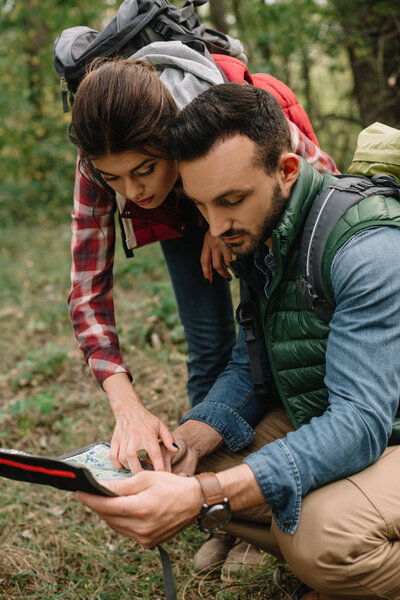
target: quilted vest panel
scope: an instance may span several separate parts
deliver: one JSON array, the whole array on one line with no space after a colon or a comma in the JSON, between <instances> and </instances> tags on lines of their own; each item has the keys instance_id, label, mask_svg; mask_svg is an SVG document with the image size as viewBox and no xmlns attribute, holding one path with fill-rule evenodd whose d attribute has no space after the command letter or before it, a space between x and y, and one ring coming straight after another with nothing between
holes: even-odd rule
<instances>
[{"instance_id":1,"label":"quilted vest panel","mask_svg":"<svg viewBox=\"0 0 400 600\"><path fill-rule=\"evenodd\" d=\"M300 197L304 182L307 178L308 165L302 164L301 185L290 202L273 236L273 249L277 270L270 288L270 296L268 301L263 292L262 285L249 282L257 298L273 378L281 400L293 424L297 428L310 421L312 417L321 415L328 407L328 391L324 384L325 368L325 355L330 327L311 310L307 308L306 302L299 290L301 230L306 216L300 207L305 204L310 210L310 198ZM337 251L349 238L360 230L379 225L386 225L400 227L400 204L396 199L382 196L372 196L363 200L349 210L334 228L329 238L323 257L322 265L325 281L329 283L331 292L330 273L332 261ZM400 444L400 410L398 410L389 444ZM326 186L326 178L321 185Z\"/></svg>"}]
</instances>

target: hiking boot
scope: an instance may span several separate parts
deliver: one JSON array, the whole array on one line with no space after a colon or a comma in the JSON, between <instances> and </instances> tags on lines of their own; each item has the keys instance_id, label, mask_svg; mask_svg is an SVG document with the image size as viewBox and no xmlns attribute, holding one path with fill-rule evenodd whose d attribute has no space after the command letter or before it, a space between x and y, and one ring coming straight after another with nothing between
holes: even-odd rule
<instances>
[{"instance_id":1,"label":"hiking boot","mask_svg":"<svg viewBox=\"0 0 400 600\"><path fill-rule=\"evenodd\" d=\"M249 572L252 568L260 566L264 563L264 555L254 546L246 542L239 540L236 542L229 552L221 570L221 580L228 583L231 583L243 575Z\"/></svg>"},{"instance_id":2,"label":"hiking boot","mask_svg":"<svg viewBox=\"0 0 400 600\"><path fill-rule=\"evenodd\" d=\"M214 533L210 535L197 552L193 561L193 571L196 573L201 575L206 578L210 578L218 576L218 575L231 547L233 546L235 539L231 534L220 532L222 533Z\"/></svg>"},{"instance_id":3,"label":"hiking boot","mask_svg":"<svg viewBox=\"0 0 400 600\"><path fill-rule=\"evenodd\" d=\"M293 600L303 600L303 597L314 591L305 584L295 578L293 580L293 573L291 576L284 566L278 566L274 571L272 577L273 583L284 593ZM318 600L317 598L309 597L305 600ZM325 600L325 598L321 598L320 600ZM296 587L293 589L293 584Z\"/></svg>"}]
</instances>

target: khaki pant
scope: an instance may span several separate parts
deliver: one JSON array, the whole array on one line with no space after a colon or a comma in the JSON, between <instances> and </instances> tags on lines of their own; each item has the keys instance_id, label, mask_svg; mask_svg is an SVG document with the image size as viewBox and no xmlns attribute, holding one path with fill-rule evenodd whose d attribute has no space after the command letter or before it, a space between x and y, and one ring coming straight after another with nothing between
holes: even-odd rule
<instances>
[{"instance_id":1,"label":"khaki pant","mask_svg":"<svg viewBox=\"0 0 400 600\"><path fill-rule=\"evenodd\" d=\"M377 462L354 476L332 483L312 492L303 498L299 525L294 536L281 532L271 518L271 510L268 504L235 514L231 522L226 529L231 533L254 544L279 558L284 558L296 575L305 583L319 592L338 598L356 597L360 599L379 598L400 599L400 446L393 446L388 448ZM246 455L274 440L285 436L288 431L293 429L286 413L280 409L275 409L268 414L257 427L254 441L244 450L234 454L225 448L218 450L200 462L199 471L219 471L238 465Z\"/></svg>"}]
</instances>

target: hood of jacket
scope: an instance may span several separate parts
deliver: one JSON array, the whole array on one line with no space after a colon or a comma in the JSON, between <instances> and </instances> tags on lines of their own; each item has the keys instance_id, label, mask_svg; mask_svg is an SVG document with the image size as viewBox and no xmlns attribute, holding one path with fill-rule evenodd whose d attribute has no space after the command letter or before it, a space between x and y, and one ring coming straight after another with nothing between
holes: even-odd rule
<instances>
[{"instance_id":1,"label":"hood of jacket","mask_svg":"<svg viewBox=\"0 0 400 600\"><path fill-rule=\"evenodd\" d=\"M154 42L142 48L130 58L145 60L154 66L159 73L160 79L167 87L180 110L188 104L197 96L211 86L224 83L224 78L219 69L213 61L179 41L170 41L166 42Z\"/></svg>"}]
</instances>

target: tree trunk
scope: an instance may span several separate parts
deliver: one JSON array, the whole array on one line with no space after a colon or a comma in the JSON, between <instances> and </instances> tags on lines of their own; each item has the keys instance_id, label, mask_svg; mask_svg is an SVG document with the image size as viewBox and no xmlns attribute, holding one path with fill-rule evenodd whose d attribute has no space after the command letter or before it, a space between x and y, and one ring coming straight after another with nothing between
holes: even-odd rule
<instances>
[{"instance_id":1,"label":"tree trunk","mask_svg":"<svg viewBox=\"0 0 400 600\"><path fill-rule=\"evenodd\" d=\"M397 1L392 3L373 0L365 0L361 3L357 0L333 0L333 4L338 12L344 35L344 43L347 50L354 80L354 93L359 107L362 124L366 126L378 120L390 125L400 126L400 19Z\"/></svg>"},{"instance_id":2,"label":"tree trunk","mask_svg":"<svg viewBox=\"0 0 400 600\"><path fill-rule=\"evenodd\" d=\"M210 15L212 22L216 29L224 33L229 33L229 27L228 23L226 19L226 7L225 0L210 0Z\"/></svg>"},{"instance_id":3,"label":"tree trunk","mask_svg":"<svg viewBox=\"0 0 400 600\"><path fill-rule=\"evenodd\" d=\"M310 71L311 66L309 53L307 48L304 48L303 50L301 62L301 67L304 90L305 104L305 108L307 112L310 119L312 120L313 107L312 102L312 93Z\"/></svg>"},{"instance_id":4,"label":"tree trunk","mask_svg":"<svg viewBox=\"0 0 400 600\"><path fill-rule=\"evenodd\" d=\"M30 16L25 19L23 25L26 33L25 40L25 51L27 59L27 81L29 92L29 100L32 110L32 118L39 122L43 120L42 105L42 92L44 87L43 80L43 66L40 55L42 50L49 42L49 31L46 22L39 14L35 14L36 3L26 0L31 9Z\"/></svg>"}]
</instances>

